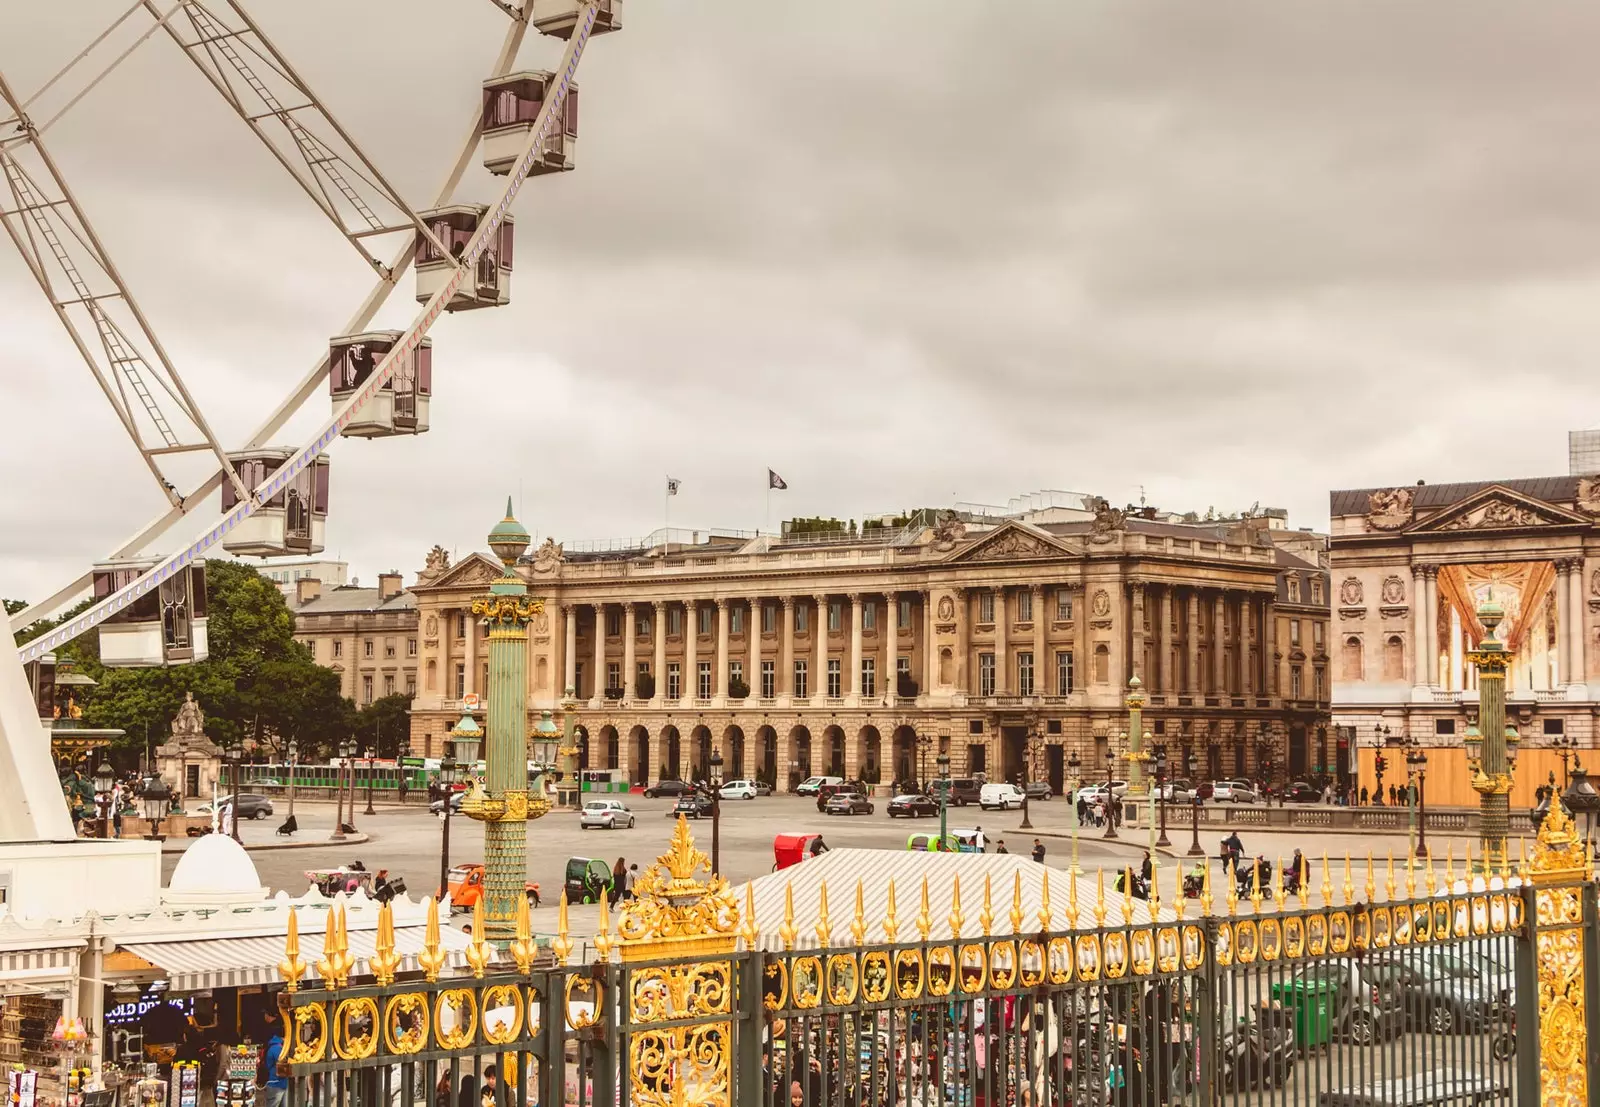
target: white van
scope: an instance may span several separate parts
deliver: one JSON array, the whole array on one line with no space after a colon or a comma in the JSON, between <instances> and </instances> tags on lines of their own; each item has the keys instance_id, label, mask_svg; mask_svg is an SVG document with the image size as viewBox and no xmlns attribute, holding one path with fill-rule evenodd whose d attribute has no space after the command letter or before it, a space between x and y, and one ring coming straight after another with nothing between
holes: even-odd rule
<instances>
[{"instance_id":1,"label":"white van","mask_svg":"<svg viewBox=\"0 0 1600 1107\"><path fill-rule=\"evenodd\" d=\"M985 810L1003 810L1009 808L1021 808L1024 798L1023 792L1016 785L1008 783L984 783L980 792L980 807Z\"/></svg>"}]
</instances>

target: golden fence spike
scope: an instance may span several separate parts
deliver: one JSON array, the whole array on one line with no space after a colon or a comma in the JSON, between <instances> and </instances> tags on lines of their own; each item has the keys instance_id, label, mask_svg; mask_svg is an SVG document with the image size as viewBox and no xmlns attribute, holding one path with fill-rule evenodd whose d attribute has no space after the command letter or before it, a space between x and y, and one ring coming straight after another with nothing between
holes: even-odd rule
<instances>
[{"instance_id":1,"label":"golden fence spike","mask_svg":"<svg viewBox=\"0 0 1600 1107\"><path fill-rule=\"evenodd\" d=\"M1130 865L1124 869L1123 878L1123 888L1121 902L1121 913L1124 927L1132 924L1132 884L1133 870Z\"/></svg>"},{"instance_id":2,"label":"golden fence spike","mask_svg":"<svg viewBox=\"0 0 1600 1107\"><path fill-rule=\"evenodd\" d=\"M924 876L921 885L921 899L919 913L915 920L915 926L923 942L927 941L932 929L930 906L928 877Z\"/></svg>"},{"instance_id":3,"label":"golden fence spike","mask_svg":"<svg viewBox=\"0 0 1600 1107\"><path fill-rule=\"evenodd\" d=\"M1435 894L1437 887L1437 877L1431 852L1430 852L1426 860L1425 877L1425 886L1427 895L1431 897Z\"/></svg>"},{"instance_id":4,"label":"golden fence spike","mask_svg":"<svg viewBox=\"0 0 1600 1107\"><path fill-rule=\"evenodd\" d=\"M1238 900L1238 885L1239 881L1238 864L1236 859L1234 866L1231 879L1225 879L1224 901L1230 917L1236 915Z\"/></svg>"},{"instance_id":5,"label":"golden fence spike","mask_svg":"<svg viewBox=\"0 0 1600 1107\"><path fill-rule=\"evenodd\" d=\"M855 910L850 929L854 944L858 946L863 945L867 928L864 914L864 888L862 880L858 878L855 893Z\"/></svg>"},{"instance_id":6,"label":"golden fence spike","mask_svg":"<svg viewBox=\"0 0 1600 1107\"><path fill-rule=\"evenodd\" d=\"M797 937L797 930L795 922L792 881L788 881L785 886L785 897L784 916L779 928L779 936L785 950L791 950Z\"/></svg>"},{"instance_id":7,"label":"golden fence spike","mask_svg":"<svg viewBox=\"0 0 1600 1107\"><path fill-rule=\"evenodd\" d=\"M1473 876L1472 845L1469 840L1465 847L1464 868L1464 879L1467 881L1469 890L1471 891ZM1484 884L1487 885L1487 877Z\"/></svg>"},{"instance_id":8,"label":"golden fence spike","mask_svg":"<svg viewBox=\"0 0 1600 1107\"><path fill-rule=\"evenodd\" d=\"M385 987L393 982L401 958L395 951L395 944L392 909L390 903L386 902L380 905L374 952L369 964L375 983L380 987Z\"/></svg>"},{"instance_id":9,"label":"golden fence spike","mask_svg":"<svg viewBox=\"0 0 1600 1107\"><path fill-rule=\"evenodd\" d=\"M1332 871L1328 855L1325 849L1323 856L1323 877L1320 889L1323 907L1331 907L1333 900L1333 888L1331 880Z\"/></svg>"},{"instance_id":10,"label":"golden fence spike","mask_svg":"<svg viewBox=\"0 0 1600 1107\"><path fill-rule=\"evenodd\" d=\"M481 894L474 905L472 920L472 932L465 956L475 978L482 978L485 974L488 964L493 960L493 952L486 941L483 906L484 898ZM558 943L565 929L564 891L563 893L563 909L561 915L561 925L558 929ZM556 943L552 943L552 948L556 950L558 961L564 963L565 958Z\"/></svg>"},{"instance_id":11,"label":"golden fence spike","mask_svg":"<svg viewBox=\"0 0 1600 1107\"><path fill-rule=\"evenodd\" d=\"M1200 902L1202 916L1207 917L1211 915L1213 902L1211 878L1211 871L1208 857L1204 861Z\"/></svg>"},{"instance_id":12,"label":"golden fence spike","mask_svg":"<svg viewBox=\"0 0 1600 1107\"><path fill-rule=\"evenodd\" d=\"M1455 877L1453 865L1453 843L1447 842L1447 854L1444 872L1444 882L1443 887L1447 892L1453 889L1455 882Z\"/></svg>"},{"instance_id":13,"label":"golden fence spike","mask_svg":"<svg viewBox=\"0 0 1600 1107\"><path fill-rule=\"evenodd\" d=\"M425 980L429 982L436 981L447 960L447 955L442 948L441 943L438 902L430 895L427 899L427 912L424 942L421 950L417 956L418 965L423 971Z\"/></svg>"},{"instance_id":14,"label":"golden fence spike","mask_svg":"<svg viewBox=\"0 0 1600 1107\"><path fill-rule=\"evenodd\" d=\"M1416 860L1414 852L1408 848L1407 863L1405 877L1405 889L1407 899L1416 899L1416 880L1415 876Z\"/></svg>"},{"instance_id":15,"label":"golden fence spike","mask_svg":"<svg viewBox=\"0 0 1600 1107\"><path fill-rule=\"evenodd\" d=\"M519 971L525 975L530 974L537 955L537 943L532 934L530 911L528 905L528 899L526 895L520 897L515 925L515 938L508 946L508 950ZM600 934L605 936L605 950L610 949L609 925L602 905ZM601 948L601 937L597 934L596 943L597 950ZM605 960L605 953L601 952L601 959Z\"/></svg>"},{"instance_id":16,"label":"golden fence spike","mask_svg":"<svg viewBox=\"0 0 1600 1107\"><path fill-rule=\"evenodd\" d=\"M746 884L746 900L743 910L739 933L744 940L747 951L754 951L757 947L759 940L759 929L757 925L753 894L753 882ZM604 913L601 920L604 921Z\"/></svg>"},{"instance_id":17,"label":"golden fence spike","mask_svg":"<svg viewBox=\"0 0 1600 1107\"><path fill-rule=\"evenodd\" d=\"M1104 927L1107 910L1105 899L1104 878L1105 874L1103 867L1097 870L1097 897L1096 904L1093 910L1097 927Z\"/></svg>"},{"instance_id":18,"label":"golden fence spike","mask_svg":"<svg viewBox=\"0 0 1600 1107\"><path fill-rule=\"evenodd\" d=\"M1385 899L1389 902L1395 901L1396 894L1395 862L1392 848L1388 853L1385 886Z\"/></svg>"},{"instance_id":19,"label":"golden fence spike","mask_svg":"<svg viewBox=\"0 0 1600 1107\"><path fill-rule=\"evenodd\" d=\"M1013 934L1020 933L1024 917L1022 905L1022 886L1020 869L1014 873L1013 901L1009 917Z\"/></svg>"},{"instance_id":20,"label":"golden fence spike","mask_svg":"<svg viewBox=\"0 0 1600 1107\"><path fill-rule=\"evenodd\" d=\"M1050 891L1050 871L1047 867L1042 875L1041 896L1041 904L1038 914L1039 927L1041 932L1049 932L1052 924L1052 909Z\"/></svg>"},{"instance_id":21,"label":"golden fence spike","mask_svg":"<svg viewBox=\"0 0 1600 1107\"><path fill-rule=\"evenodd\" d=\"M1076 930L1079 916L1078 903L1078 874L1076 870L1069 867L1069 893L1068 902L1064 912L1069 930Z\"/></svg>"},{"instance_id":22,"label":"golden fence spike","mask_svg":"<svg viewBox=\"0 0 1600 1107\"><path fill-rule=\"evenodd\" d=\"M284 956L277 966L289 992L297 991L299 981L306 971L307 965L300 957L300 948L297 913L294 908L290 906L288 914Z\"/></svg>"},{"instance_id":23,"label":"golden fence spike","mask_svg":"<svg viewBox=\"0 0 1600 1107\"><path fill-rule=\"evenodd\" d=\"M984 878L983 897L979 918L982 935L986 937L991 936L993 920L991 876L986 873Z\"/></svg>"},{"instance_id":24,"label":"golden fence spike","mask_svg":"<svg viewBox=\"0 0 1600 1107\"><path fill-rule=\"evenodd\" d=\"M951 911L948 919L951 931L952 939L959 939L965 919L961 909L961 897L960 878L958 873L953 880L952 890Z\"/></svg>"},{"instance_id":25,"label":"golden fence spike","mask_svg":"<svg viewBox=\"0 0 1600 1107\"><path fill-rule=\"evenodd\" d=\"M819 885L819 905L815 931L820 948L828 948L831 933L831 921L829 917L827 883L824 878Z\"/></svg>"},{"instance_id":26,"label":"golden fence spike","mask_svg":"<svg viewBox=\"0 0 1600 1107\"><path fill-rule=\"evenodd\" d=\"M1526 838L1519 838L1519 858L1515 874L1524 880L1528 878L1528 866L1527 843ZM1506 852L1507 865L1509 863L1509 848Z\"/></svg>"},{"instance_id":27,"label":"golden fence spike","mask_svg":"<svg viewBox=\"0 0 1600 1107\"><path fill-rule=\"evenodd\" d=\"M1309 908L1310 890L1310 862L1302 855L1304 877L1297 882L1297 894L1300 906L1302 910Z\"/></svg>"},{"instance_id":28,"label":"golden fence spike","mask_svg":"<svg viewBox=\"0 0 1600 1107\"><path fill-rule=\"evenodd\" d=\"M1282 855L1278 855L1273 878L1272 896L1275 908L1279 913L1284 910L1286 897L1283 874L1284 867Z\"/></svg>"},{"instance_id":29,"label":"golden fence spike","mask_svg":"<svg viewBox=\"0 0 1600 1107\"><path fill-rule=\"evenodd\" d=\"M1253 864L1253 871L1250 895L1250 901L1254 912L1259 913L1263 898L1263 890L1261 884L1261 863L1259 857Z\"/></svg>"},{"instance_id":30,"label":"golden fence spike","mask_svg":"<svg viewBox=\"0 0 1600 1107\"><path fill-rule=\"evenodd\" d=\"M327 913L322 955L316 962L314 967L323 980L325 989L332 990L337 987L338 969L337 949L338 933L336 910L330 907Z\"/></svg>"},{"instance_id":31,"label":"golden fence spike","mask_svg":"<svg viewBox=\"0 0 1600 1107\"><path fill-rule=\"evenodd\" d=\"M1158 921L1160 900L1159 889L1159 866L1152 868L1152 876L1150 884L1148 906L1151 923Z\"/></svg>"},{"instance_id":32,"label":"golden fence spike","mask_svg":"<svg viewBox=\"0 0 1600 1107\"><path fill-rule=\"evenodd\" d=\"M1365 886L1366 901L1370 904L1376 900L1376 888L1373 855L1370 849L1367 856L1367 864Z\"/></svg>"},{"instance_id":33,"label":"golden fence spike","mask_svg":"<svg viewBox=\"0 0 1600 1107\"><path fill-rule=\"evenodd\" d=\"M1186 906L1184 888L1184 878L1183 867L1181 863L1174 863L1175 877L1175 886L1174 907L1176 918L1181 921L1185 917Z\"/></svg>"},{"instance_id":34,"label":"golden fence spike","mask_svg":"<svg viewBox=\"0 0 1600 1107\"><path fill-rule=\"evenodd\" d=\"M1354 890L1352 879L1351 853L1347 850L1344 861L1344 868L1341 892L1343 906L1348 906L1353 902Z\"/></svg>"},{"instance_id":35,"label":"golden fence spike","mask_svg":"<svg viewBox=\"0 0 1600 1107\"><path fill-rule=\"evenodd\" d=\"M893 877L888 880L887 895L887 903L884 918L881 925L886 942L893 944L897 941L898 928L896 894L896 889Z\"/></svg>"},{"instance_id":36,"label":"golden fence spike","mask_svg":"<svg viewBox=\"0 0 1600 1107\"><path fill-rule=\"evenodd\" d=\"M603 885L599 892L597 930L593 942L600 962L609 961L609 954L615 943L610 931L608 890ZM741 933L745 941L747 950L754 950L759 934L756 926L751 886L746 884L747 896Z\"/></svg>"},{"instance_id":37,"label":"golden fence spike","mask_svg":"<svg viewBox=\"0 0 1600 1107\"><path fill-rule=\"evenodd\" d=\"M569 901L564 888L558 903L557 933L551 944L552 952L558 965L565 966L575 947L570 931L569 914Z\"/></svg>"},{"instance_id":38,"label":"golden fence spike","mask_svg":"<svg viewBox=\"0 0 1600 1107\"><path fill-rule=\"evenodd\" d=\"M348 983L348 979L354 965L354 958L350 951L347 924L347 913L344 905L340 904L337 909L339 972L338 986L342 988Z\"/></svg>"}]
</instances>

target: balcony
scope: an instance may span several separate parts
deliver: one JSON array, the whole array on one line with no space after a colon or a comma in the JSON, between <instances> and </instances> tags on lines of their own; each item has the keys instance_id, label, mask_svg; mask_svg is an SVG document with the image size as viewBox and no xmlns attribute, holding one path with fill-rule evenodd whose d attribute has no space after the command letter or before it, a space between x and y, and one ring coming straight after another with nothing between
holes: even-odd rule
<instances>
[{"instance_id":1,"label":"balcony","mask_svg":"<svg viewBox=\"0 0 1600 1107\"><path fill-rule=\"evenodd\" d=\"M1462 702L1462 692L1458 690L1431 689L1431 701L1436 704L1458 704Z\"/></svg>"}]
</instances>

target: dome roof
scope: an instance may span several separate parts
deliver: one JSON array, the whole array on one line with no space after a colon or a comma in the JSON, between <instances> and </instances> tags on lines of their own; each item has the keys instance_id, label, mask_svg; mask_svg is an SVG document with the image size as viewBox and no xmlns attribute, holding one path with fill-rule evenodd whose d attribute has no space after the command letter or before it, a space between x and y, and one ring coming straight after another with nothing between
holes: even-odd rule
<instances>
[{"instance_id":1,"label":"dome roof","mask_svg":"<svg viewBox=\"0 0 1600 1107\"><path fill-rule=\"evenodd\" d=\"M259 901L267 897L267 889L263 887L255 866L246 850L229 835L213 832L197 839L183 854L175 868L163 898L168 904L197 906Z\"/></svg>"}]
</instances>

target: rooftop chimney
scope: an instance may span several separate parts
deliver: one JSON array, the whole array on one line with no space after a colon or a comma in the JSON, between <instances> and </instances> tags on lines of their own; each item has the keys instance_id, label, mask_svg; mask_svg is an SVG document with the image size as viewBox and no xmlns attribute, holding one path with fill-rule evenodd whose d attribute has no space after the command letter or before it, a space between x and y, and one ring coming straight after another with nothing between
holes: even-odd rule
<instances>
[{"instance_id":1,"label":"rooftop chimney","mask_svg":"<svg viewBox=\"0 0 1600 1107\"><path fill-rule=\"evenodd\" d=\"M397 571L392 570L386 573L380 573L378 579L379 601L386 601L403 591L403 575Z\"/></svg>"},{"instance_id":2,"label":"rooftop chimney","mask_svg":"<svg viewBox=\"0 0 1600 1107\"><path fill-rule=\"evenodd\" d=\"M319 578L303 577L295 581L296 593L296 606L301 606L320 597L321 593L321 582Z\"/></svg>"}]
</instances>

